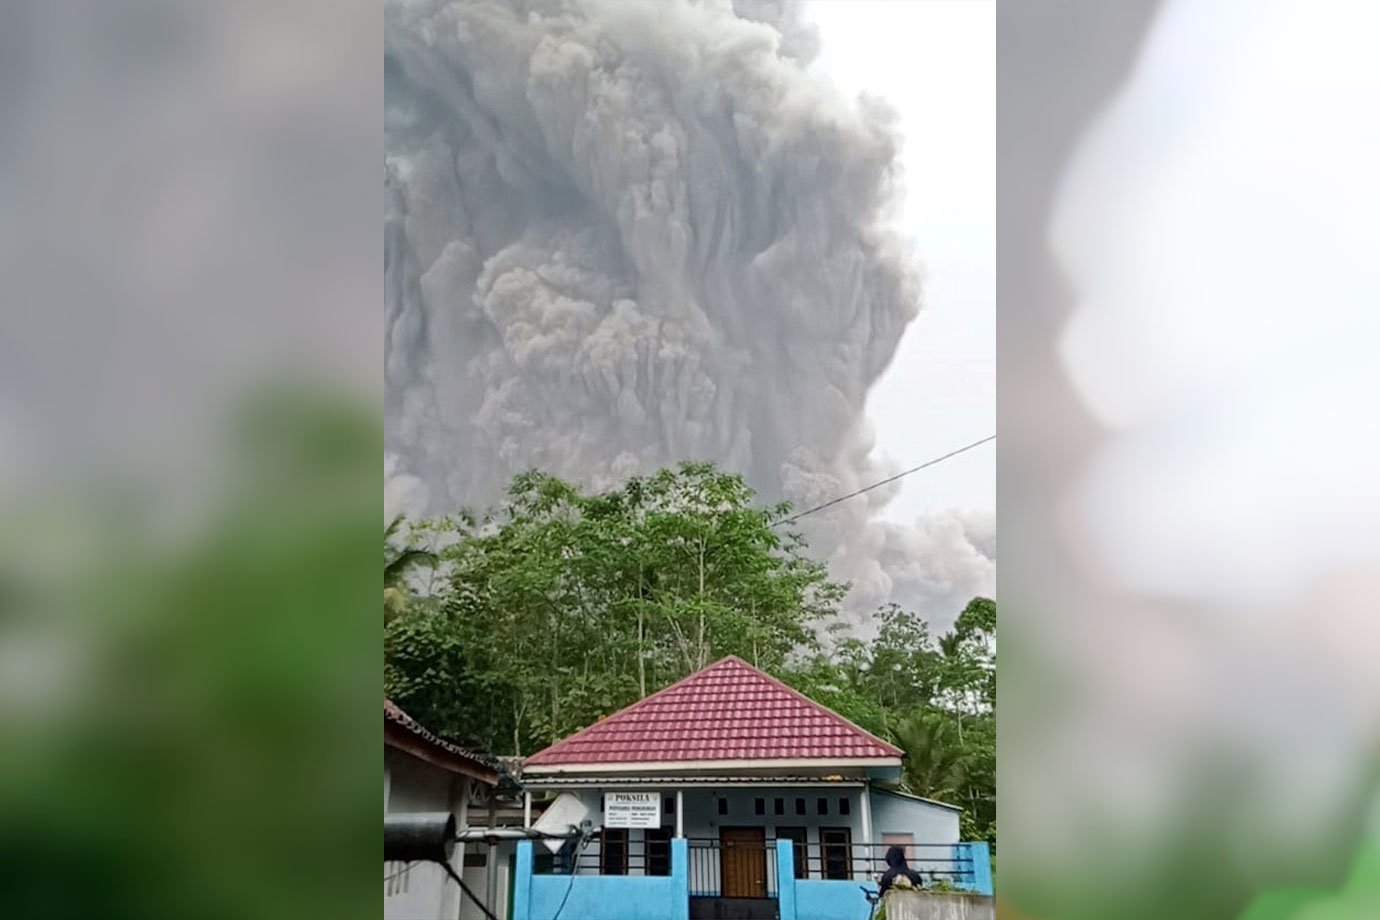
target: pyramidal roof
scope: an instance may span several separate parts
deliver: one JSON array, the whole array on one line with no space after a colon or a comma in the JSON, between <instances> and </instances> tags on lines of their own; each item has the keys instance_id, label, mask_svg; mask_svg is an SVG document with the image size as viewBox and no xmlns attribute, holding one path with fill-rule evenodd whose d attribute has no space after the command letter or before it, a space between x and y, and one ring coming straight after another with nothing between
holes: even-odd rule
<instances>
[{"instance_id":1,"label":"pyramidal roof","mask_svg":"<svg viewBox=\"0 0 1380 920\"><path fill-rule=\"evenodd\" d=\"M735 656L727 657L529 757L523 769L545 772L571 768L658 763L695 768L696 764L729 761L896 761L903 752Z\"/></svg>"}]
</instances>

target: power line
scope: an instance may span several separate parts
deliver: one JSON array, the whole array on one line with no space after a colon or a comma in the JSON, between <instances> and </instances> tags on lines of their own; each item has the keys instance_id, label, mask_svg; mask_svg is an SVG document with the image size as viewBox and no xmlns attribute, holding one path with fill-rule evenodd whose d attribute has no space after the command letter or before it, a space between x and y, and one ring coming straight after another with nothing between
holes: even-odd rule
<instances>
[{"instance_id":1,"label":"power line","mask_svg":"<svg viewBox=\"0 0 1380 920\"><path fill-rule=\"evenodd\" d=\"M592 834L582 834L572 858L570 869L571 876L566 891L556 912L553 916L553 920L559 920L573 888L580 854L592 838Z\"/></svg>"},{"instance_id":2,"label":"power line","mask_svg":"<svg viewBox=\"0 0 1380 920\"><path fill-rule=\"evenodd\" d=\"M415 862L425 862L429 861L441 867L447 875L459 885L463 893L471 899L488 920L498 920L486 904L473 893L449 863L439 860L409 860L404 862L403 868L385 877L384 882L389 882L407 873L412 867Z\"/></svg>"},{"instance_id":3,"label":"power line","mask_svg":"<svg viewBox=\"0 0 1380 920\"><path fill-rule=\"evenodd\" d=\"M446 872L460 887L463 893L471 899L485 916L489 920L499 920L491 911L488 906L475 895L463 881L461 877L455 871L448 862L441 862L440 864Z\"/></svg>"},{"instance_id":4,"label":"power line","mask_svg":"<svg viewBox=\"0 0 1380 920\"><path fill-rule=\"evenodd\" d=\"M804 517L905 477L920 470L934 465L996 439L995 433L965 446L852 492L775 522L770 526L777 526L794 522Z\"/></svg>"}]
</instances>

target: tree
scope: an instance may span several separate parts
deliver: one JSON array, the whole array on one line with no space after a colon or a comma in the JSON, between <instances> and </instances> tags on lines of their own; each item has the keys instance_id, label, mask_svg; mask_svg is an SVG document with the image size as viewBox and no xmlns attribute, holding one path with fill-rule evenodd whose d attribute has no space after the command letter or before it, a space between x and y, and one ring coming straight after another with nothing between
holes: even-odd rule
<instances>
[{"instance_id":1,"label":"tree","mask_svg":"<svg viewBox=\"0 0 1380 920\"><path fill-rule=\"evenodd\" d=\"M903 769L903 783L913 794L944 801L960 798L968 780L969 755L956 737L956 723L937 710L921 709L915 711L900 723L896 731L896 740L906 753Z\"/></svg>"},{"instance_id":2,"label":"tree","mask_svg":"<svg viewBox=\"0 0 1380 920\"><path fill-rule=\"evenodd\" d=\"M871 731L899 745L905 751L904 784L914 793L962 805L964 837L986 839L995 846L996 795L995 790L995 602L977 597L968 603L948 632L934 639L923 620L893 604L877 611L878 634L869 644L853 640L842 642L828 657L820 656L786 679L799 689Z\"/></svg>"},{"instance_id":3,"label":"tree","mask_svg":"<svg viewBox=\"0 0 1380 920\"><path fill-rule=\"evenodd\" d=\"M516 476L501 506L439 554L448 571L435 609L413 608L389 625L386 640L386 679L390 694L417 717L443 731L473 734L495 749L530 753L725 655L736 654L771 672L783 670L788 658L816 648L813 623L836 614L843 588L828 581L821 565L808 559L798 535L771 526L786 513L786 506L761 506L741 478L705 464L687 464L630 480L621 488L592 495L558 478L534 471Z\"/></svg>"},{"instance_id":4,"label":"tree","mask_svg":"<svg viewBox=\"0 0 1380 920\"><path fill-rule=\"evenodd\" d=\"M406 583L407 576L419 566L435 566L437 562L436 554L427 550L406 546L398 550L389 544L394 539L404 519L404 515L396 515L386 527L384 537L385 558L383 583L385 623L397 616L406 606L411 594Z\"/></svg>"}]
</instances>

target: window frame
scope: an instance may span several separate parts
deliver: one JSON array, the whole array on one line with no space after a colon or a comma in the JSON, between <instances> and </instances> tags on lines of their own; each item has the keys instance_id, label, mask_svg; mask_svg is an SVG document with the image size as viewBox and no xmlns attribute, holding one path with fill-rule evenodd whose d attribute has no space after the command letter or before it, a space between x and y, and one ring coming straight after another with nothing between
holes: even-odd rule
<instances>
[{"instance_id":1,"label":"window frame","mask_svg":"<svg viewBox=\"0 0 1380 920\"><path fill-rule=\"evenodd\" d=\"M655 877L669 877L671 873L671 844L673 829L666 827L644 830L644 875ZM654 871L654 867L659 870L664 859L664 871Z\"/></svg>"},{"instance_id":2,"label":"window frame","mask_svg":"<svg viewBox=\"0 0 1380 920\"><path fill-rule=\"evenodd\" d=\"M851 827L845 826L819 827L821 863L821 877L825 879L838 880L851 880L853 876L852 856L851 854L852 844ZM830 851L842 849L843 874L839 875L830 874ZM842 835L842 842L829 842L827 837L832 834Z\"/></svg>"},{"instance_id":3,"label":"window frame","mask_svg":"<svg viewBox=\"0 0 1380 920\"><path fill-rule=\"evenodd\" d=\"M600 843L599 866L601 876L628 876L628 868L629 830L624 828L601 828L600 833ZM616 871L610 871L609 855L610 851L609 845L610 839L616 839L620 841L619 849L621 857L621 862Z\"/></svg>"}]
</instances>

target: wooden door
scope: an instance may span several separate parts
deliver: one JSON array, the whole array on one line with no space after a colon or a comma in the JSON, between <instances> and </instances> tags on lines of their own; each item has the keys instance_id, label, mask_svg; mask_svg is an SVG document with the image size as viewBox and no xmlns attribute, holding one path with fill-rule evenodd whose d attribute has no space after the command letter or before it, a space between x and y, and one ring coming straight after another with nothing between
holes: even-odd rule
<instances>
[{"instance_id":1,"label":"wooden door","mask_svg":"<svg viewBox=\"0 0 1380 920\"><path fill-rule=\"evenodd\" d=\"M765 847L765 829L760 827L725 827L720 830L722 898L765 898L767 890Z\"/></svg>"}]
</instances>

